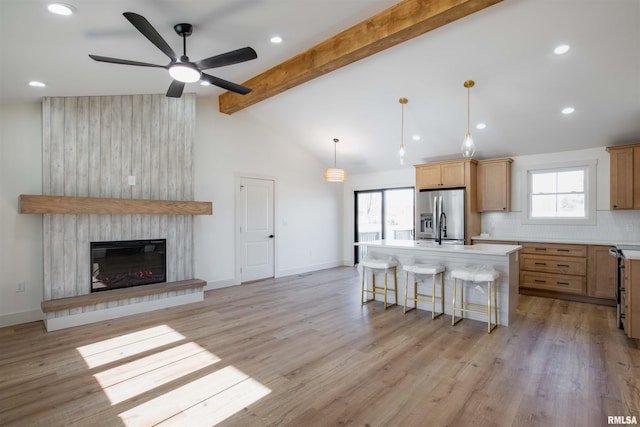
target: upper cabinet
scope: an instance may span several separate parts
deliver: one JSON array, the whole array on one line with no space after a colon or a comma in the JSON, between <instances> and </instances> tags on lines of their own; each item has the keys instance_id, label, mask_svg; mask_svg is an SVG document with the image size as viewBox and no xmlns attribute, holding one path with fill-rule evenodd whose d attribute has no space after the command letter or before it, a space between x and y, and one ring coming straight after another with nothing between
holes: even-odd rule
<instances>
[{"instance_id":1,"label":"upper cabinet","mask_svg":"<svg viewBox=\"0 0 640 427\"><path fill-rule=\"evenodd\" d=\"M607 150L610 154L610 209L614 210L627 209L640 209L640 144L629 144L625 145L607 147Z\"/></svg>"},{"instance_id":2,"label":"upper cabinet","mask_svg":"<svg viewBox=\"0 0 640 427\"><path fill-rule=\"evenodd\" d=\"M510 211L511 205L511 164L513 160L509 158L499 158L501 159L485 160L478 161L477 170L477 185L478 211L482 212L493 211L499 211L506 212Z\"/></svg>"},{"instance_id":3,"label":"upper cabinet","mask_svg":"<svg viewBox=\"0 0 640 427\"><path fill-rule=\"evenodd\" d=\"M420 165L416 165L416 184L417 190L463 187L466 185L465 178L465 166L466 162L463 160L456 160L454 161L449 161L432 163Z\"/></svg>"}]
</instances>

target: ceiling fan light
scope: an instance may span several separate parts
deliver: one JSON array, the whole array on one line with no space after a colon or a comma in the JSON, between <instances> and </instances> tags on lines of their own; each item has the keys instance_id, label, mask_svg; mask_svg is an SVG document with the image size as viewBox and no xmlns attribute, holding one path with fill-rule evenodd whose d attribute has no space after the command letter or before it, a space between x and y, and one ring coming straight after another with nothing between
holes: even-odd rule
<instances>
[{"instance_id":1,"label":"ceiling fan light","mask_svg":"<svg viewBox=\"0 0 640 427\"><path fill-rule=\"evenodd\" d=\"M346 180L347 174L345 169L337 168L327 168L324 172L324 179L328 182L343 182Z\"/></svg>"},{"instance_id":2,"label":"ceiling fan light","mask_svg":"<svg viewBox=\"0 0 640 427\"><path fill-rule=\"evenodd\" d=\"M193 83L199 81L202 73L198 70L190 64L184 63L176 63L169 68L169 73L173 79L181 82L188 83Z\"/></svg>"}]
</instances>

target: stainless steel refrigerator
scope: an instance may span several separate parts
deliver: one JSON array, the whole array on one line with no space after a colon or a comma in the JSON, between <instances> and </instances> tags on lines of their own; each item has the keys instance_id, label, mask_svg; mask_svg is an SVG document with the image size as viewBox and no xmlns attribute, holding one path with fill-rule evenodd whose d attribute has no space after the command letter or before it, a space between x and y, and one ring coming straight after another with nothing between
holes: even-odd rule
<instances>
[{"instance_id":1,"label":"stainless steel refrigerator","mask_svg":"<svg viewBox=\"0 0 640 427\"><path fill-rule=\"evenodd\" d=\"M416 223L416 240L431 240L437 243L441 237L441 243L451 243L464 244L465 234L465 189L445 189L441 190L423 190L416 193L416 213L415 217Z\"/></svg>"}]
</instances>

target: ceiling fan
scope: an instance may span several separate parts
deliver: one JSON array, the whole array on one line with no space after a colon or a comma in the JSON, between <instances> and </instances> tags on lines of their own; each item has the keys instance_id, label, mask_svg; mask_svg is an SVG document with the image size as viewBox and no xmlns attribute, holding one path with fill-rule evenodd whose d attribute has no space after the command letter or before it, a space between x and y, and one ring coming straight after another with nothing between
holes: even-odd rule
<instances>
[{"instance_id":1,"label":"ceiling fan","mask_svg":"<svg viewBox=\"0 0 640 427\"><path fill-rule=\"evenodd\" d=\"M173 80L166 94L167 97L181 97L185 84L200 81L204 81L230 91L244 95L250 92L250 88L201 72L205 70L243 62L257 58L255 50L250 47L241 48L194 62L191 62L186 54L186 38L192 34L192 25L185 22L174 26L176 33L183 38L183 55L179 57L154 28L144 16L131 12L124 12L124 17L150 41L171 59L170 63L166 65L161 65L94 55L89 55L94 61L128 65L162 68L167 69Z\"/></svg>"}]
</instances>

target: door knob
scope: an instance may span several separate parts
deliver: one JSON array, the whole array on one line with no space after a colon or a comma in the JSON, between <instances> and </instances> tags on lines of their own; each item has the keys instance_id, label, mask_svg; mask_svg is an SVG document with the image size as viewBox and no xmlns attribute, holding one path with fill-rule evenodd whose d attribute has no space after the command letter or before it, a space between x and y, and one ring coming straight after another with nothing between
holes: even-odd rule
<instances>
[{"instance_id":1,"label":"door knob","mask_svg":"<svg viewBox=\"0 0 640 427\"><path fill-rule=\"evenodd\" d=\"M272 234L268 236L268 238L272 238L276 237Z\"/></svg>"}]
</instances>

